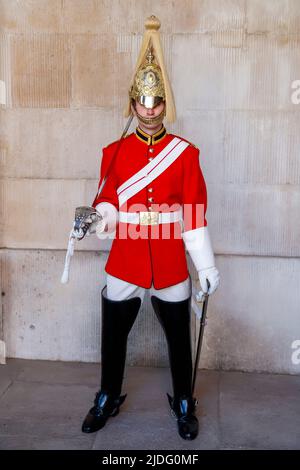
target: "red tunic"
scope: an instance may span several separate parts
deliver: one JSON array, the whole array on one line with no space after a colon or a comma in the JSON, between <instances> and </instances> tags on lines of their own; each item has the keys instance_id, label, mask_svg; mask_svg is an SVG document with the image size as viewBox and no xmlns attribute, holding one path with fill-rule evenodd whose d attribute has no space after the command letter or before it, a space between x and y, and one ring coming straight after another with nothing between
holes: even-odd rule
<instances>
[{"instance_id":1,"label":"red tunic","mask_svg":"<svg viewBox=\"0 0 300 470\"><path fill-rule=\"evenodd\" d=\"M207 202L206 186L199 163L199 149L190 144L174 162L166 170L147 186L132 197L126 203L119 207L117 188L159 154L166 145L176 136L171 134L167 134L164 128L156 134L152 138L138 129L123 140L109 171L109 175L99 196L96 196L92 205L94 208L101 202L108 202L114 205L118 211L137 212L136 204L143 204L144 211L151 210L165 212L169 212L183 208L184 220L184 228L180 222L155 225L135 225L122 222L117 223L115 235L105 270L109 274L133 284L146 288L151 288L152 282L156 289L165 288L183 281L189 276L184 243L181 237L181 232L198 228L207 225L205 217ZM118 146L118 140L103 149L103 155L100 170L99 188ZM196 210L202 207L201 216L196 217ZM166 206L158 208L162 203ZM188 217L191 211L193 217Z\"/></svg>"}]
</instances>

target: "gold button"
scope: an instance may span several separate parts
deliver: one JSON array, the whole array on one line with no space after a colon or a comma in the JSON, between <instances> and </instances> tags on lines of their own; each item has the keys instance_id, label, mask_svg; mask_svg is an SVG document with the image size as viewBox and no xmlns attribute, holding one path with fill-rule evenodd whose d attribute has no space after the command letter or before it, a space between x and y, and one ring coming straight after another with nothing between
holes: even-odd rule
<instances>
[{"instance_id":1,"label":"gold button","mask_svg":"<svg viewBox=\"0 0 300 470\"><path fill-rule=\"evenodd\" d=\"M153 202L155 200L151 197L149 198L148 199L149 202Z\"/></svg>"},{"instance_id":2,"label":"gold button","mask_svg":"<svg viewBox=\"0 0 300 470\"><path fill-rule=\"evenodd\" d=\"M153 192L153 188L148 188L148 192Z\"/></svg>"},{"instance_id":3,"label":"gold button","mask_svg":"<svg viewBox=\"0 0 300 470\"><path fill-rule=\"evenodd\" d=\"M153 147L152 149L151 147L149 150L150 153L153 153L154 151Z\"/></svg>"},{"instance_id":4,"label":"gold button","mask_svg":"<svg viewBox=\"0 0 300 470\"><path fill-rule=\"evenodd\" d=\"M152 207L148 207L148 210L151 211L154 209Z\"/></svg>"},{"instance_id":5,"label":"gold button","mask_svg":"<svg viewBox=\"0 0 300 470\"><path fill-rule=\"evenodd\" d=\"M153 160L153 157L149 157L148 160L149 162Z\"/></svg>"}]
</instances>

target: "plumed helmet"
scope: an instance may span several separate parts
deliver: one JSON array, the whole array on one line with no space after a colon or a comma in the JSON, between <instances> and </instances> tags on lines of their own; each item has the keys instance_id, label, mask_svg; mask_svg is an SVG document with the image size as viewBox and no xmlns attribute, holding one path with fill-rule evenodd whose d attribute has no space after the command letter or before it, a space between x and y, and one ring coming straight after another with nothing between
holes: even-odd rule
<instances>
[{"instance_id":1,"label":"plumed helmet","mask_svg":"<svg viewBox=\"0 0 300 470\"><path fill-rule=\"evenodd\" d=\"M158 104L161 100L165 100L165 112L167 121L172 122L176 120L176 111L174 99L171 87L165 65L159 34L160 22L158 18L153 15L145 21L145 31L140 52L135 69L129 90L129 98L127 106L125 110L125 118L131 114L131 100L136 100L148 108L152 108Z\"/></svg>"},{"instance_id":2,"label":"plumed helmet","mask_svg":"<svg viewBox=\"0 0 300 470\"><path fill-rule=\"evenodd\" d=\"M149 46L145 62L140 67L135 75L133 84L129 92L130 98L136 100L147 108L154 108L161 100L165 100L165 91L162 73L160 67L154 63L154 58L151 45Z\"/></svg>"}]
</instances>

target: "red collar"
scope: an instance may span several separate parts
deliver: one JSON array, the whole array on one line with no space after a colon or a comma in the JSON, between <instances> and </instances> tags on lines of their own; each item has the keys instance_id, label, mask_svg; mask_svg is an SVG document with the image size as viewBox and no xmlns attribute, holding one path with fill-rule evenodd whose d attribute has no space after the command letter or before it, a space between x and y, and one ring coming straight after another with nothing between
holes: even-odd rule
<instances>
[{"instance_id":1,"label":"red collar","mask_svg":"<svg viewBox=\"0 0 300 470\"><path fill-rule=\"evenodd\" d=\"M148 145L154 145L161 141L167 134L166 130L164 126L162 126L162 128L156 133L152 135L148 134L138 127L136 129L136 134L135 134L137 138Z\"/></svg>"}]
</instances>

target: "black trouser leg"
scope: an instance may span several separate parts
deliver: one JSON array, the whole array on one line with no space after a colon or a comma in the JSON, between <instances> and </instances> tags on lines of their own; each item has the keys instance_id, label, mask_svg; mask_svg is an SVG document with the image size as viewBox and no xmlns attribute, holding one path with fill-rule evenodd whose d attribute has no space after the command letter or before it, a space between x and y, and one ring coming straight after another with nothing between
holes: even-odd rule
<instances>
[{"instance_id":1,"label":"black trouser leg","mask_svg":"<svg viewBox=\"0 0 300 470\"><path fill-rule=\"evenodd\" d=\"M197 418L194 414L196 401L192 396L192 376L193 370L191 344L190 322L191 302L191 298L177 302L171 302L162 300L155 296L151 296L152 305L157 316L164 330L167 341L174 396L172 397L168 394L168 400L177 420L179 434L182 438L190 440L195 439L198 433L198 422Z\"/></svg>"},{"instance_id":2,"label":"black trouser leg","mask_svg":"<svg viewBox=\"0 0 300 470\"><path fill-rule=\"evenodd\" d=\"M94 406L90 409L82 425L82 431L89 434L102 428L110 416L116 416L119 411L119 406L124 402L126 395L120 396L123 380L126 358L127 343L128 335L138 314L141 303L141 299L138 297L121 301L116 301L108 299L106 295L106 285L101 292L102 314L101 347L101 389L96 395L94 402Z\"/></svg>"},{"instance_id":3,"label":"black trouser leg","mask_svg":"<svg viewBox=\"0 0 300 470\"><path fill-rule=\"evenodd\" d=\"M121 392L126 358L127 342L128 336L137 316L141 303L141 299L137 297L131 299L119 301L110 300L105 296L105 287L102 291L102 321L101 344L101 361L102 365L101 372L101 390L111 394L117 397Z\"/></svg>"},{"instance_id":4,"label":"black trouser leg","mask_svg":"<svg viewBox=\"0 0 300 470\"><path fill-rule=\"evenodd\" d=\"M152 295L151 299L154 310L163 328L167 340L170 366L172 376L173 386L174 398L179 398L183 396L192 396L192 357L191 344L190 321L190 298L177 302L171 302L162 300Z\"/></svg>"}]
</instances>

